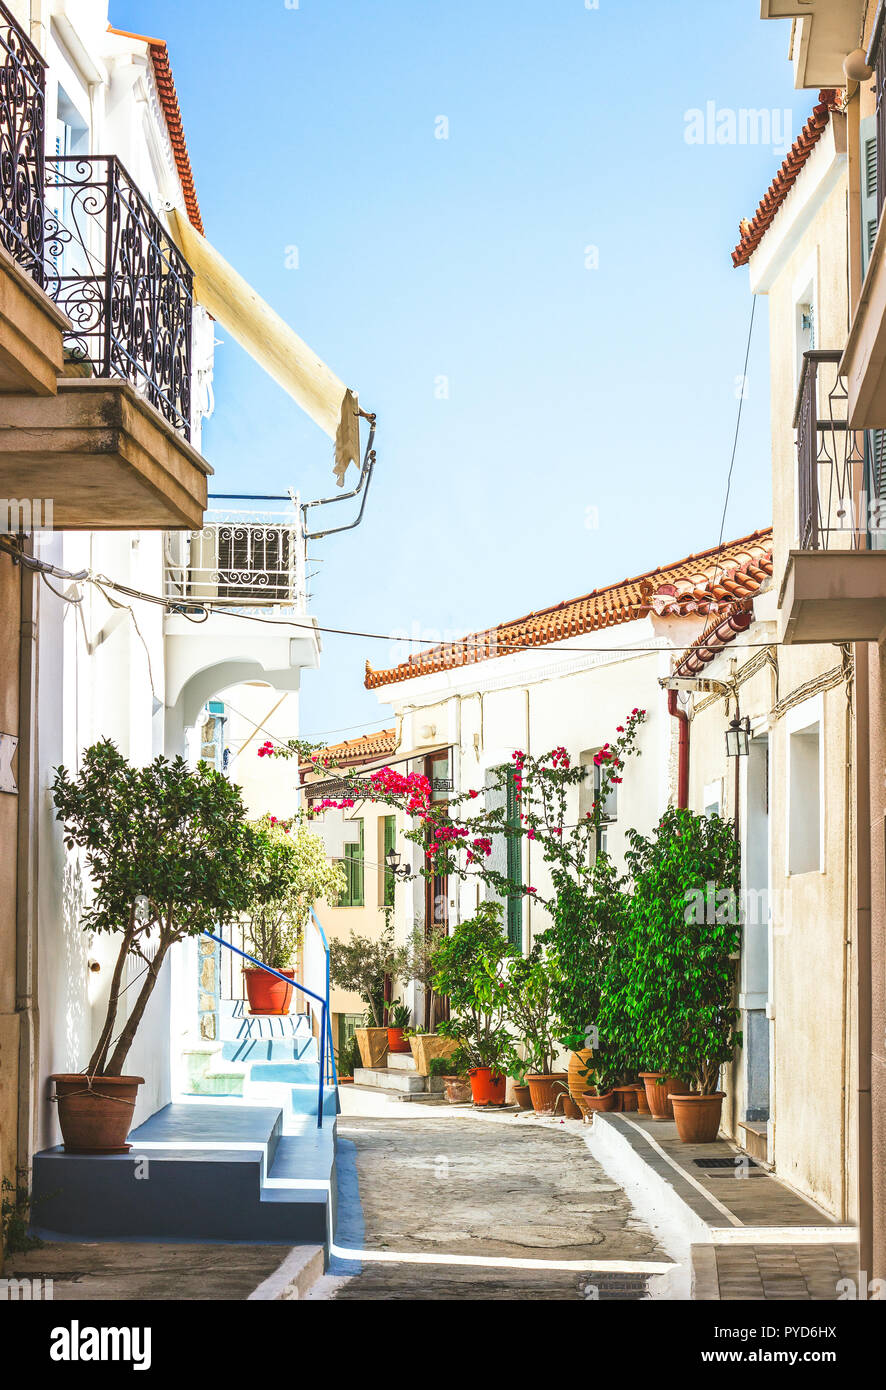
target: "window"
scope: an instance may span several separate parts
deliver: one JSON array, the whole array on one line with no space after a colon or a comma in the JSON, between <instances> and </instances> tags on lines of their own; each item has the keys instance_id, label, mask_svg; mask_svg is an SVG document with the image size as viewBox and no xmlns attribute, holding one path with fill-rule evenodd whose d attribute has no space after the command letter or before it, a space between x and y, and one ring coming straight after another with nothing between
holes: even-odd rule
<instances>
[{"instance_id":1,"label":"window","mask_svg":"<svg viewBox=\"0 0 886 1390\"><path fill-rule=\"evenodd\" d=\"M396 815L382 817L382 890L381 905L387 907L393 907L395 903L395 878L393 874L386 866L386 857L389 851L395 849L396 837Z\"/></svg>"},{"instance_id":2,"label":"window","mask_svg":"<svg viewBox=\"0 0 886 1390\"><path fill-rule=\"evenodd\" d=\"M581 761L585 775L580 785L579 796L579 819L585 819L600 799L602 788L602 767L595 765L594 760L599 750L590 750L581 753ZM608 852L608 828L616 822L618 813L618 786L610 783L603 800L601 821L596 833L594 855Z\"/></svg>"},{"instance_id":3,"label":"window","mask_svg":"<svg viewBox=\"0 0 886 1390\"><path fill-rule=\"evenodd\" d=\"M364 903L364 823L361 817L348 823L347 827L358 834L357 842L344 842L342 864L345 870L347 885L339 905L345 907L362 907Z\"/></svg>"},{"instance_id":4,"label":"window","mask_svg":"<svg viewBox=\"0 0 886 1390\"><path fill-rule=\"evenodd\" d=\"M486 811L504 811L506 825L518 831L521 825L513 765L488 770L485 777L484 802ZM491 854L487 860L487 866L517 883L522 883L523 872L522 853L522 837L518 834L497 833L492 838ZM518 950L522 950L522 893L508 895L506 902L505 925L508 939ZM490 885L486 885L486 900L499 900L499 893ZM502 784L502 773L506 774Z\"/></svg>"},{"instance_id":5,"label":"window","mask_svg":"<svg viewBox=\"0 0 886 1390\"><path fill-rule=\"evenodd\" d=\"M789 788L788 811L788 871L791 875L821 870L822 862L820 723L816 722L790 730L788 741L788 768Z\"/></svg>"}]
</instances>

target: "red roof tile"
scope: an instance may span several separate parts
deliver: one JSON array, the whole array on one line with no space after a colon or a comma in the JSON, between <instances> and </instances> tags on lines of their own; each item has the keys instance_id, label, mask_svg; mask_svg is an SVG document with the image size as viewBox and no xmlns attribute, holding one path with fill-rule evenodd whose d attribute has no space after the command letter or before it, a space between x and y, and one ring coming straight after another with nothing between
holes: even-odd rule
<instances>
[{"instance_id":1,"label":"red roof tile","mask_svg":"<svg viewBox=\"0 0 886 1390\"><path fill-rule=\"evenodd\" d=\"M734 541L587 594L454 642L423 651L395 667L377 671L366 665L365 686L369 689L506 655L530 647L539 647L655 614L659 616L681 616L697 612L723 615L736 601L754 596L772 576L772 529L766 528Z\"/></svg>"},{"instance_id":2,"label":"red roof tile","mask_svg":"<svg viewBox=\"0 0 886 1390\"><path fill-rule=\"evenodd\" d=\"M684 653L674 668L674 676L689 677L700 675L707 664L714 660L717 655L751 625L753 618L752 601L748 599L732 604L725 616L718 615Z\"/></svg>"},{"instance_id":3,"label":"red roof tile","mask_svg":"<svg viewBox=\"0 0 886 1390\"><path fill-rule=\"evenodd\" d=\"M322 771L320 764L325 760L343 767L348 767L388 755L397 750L397 730L392 728L365 735L317 750L316 764L313 759L301 762L300 768L303 772Z\"/></svg>"},{"instance_id":4,"label":"red roof tile","mask_svg":"<svg viewBox=\"0 0 886 1390\"><path fill-rule=\"evenodd\" d=\"M740 225L741 239L732 254L734 268L746 265L762 240L827 126L832 113L842 109L843 93L836 89L822 89L819 94L819 101L797 139L792 146L751 220L744 219Z\"/></svg>"},{"instance_id":5,"label":"red roof tile","mask_svg":"<svg viewBox=\"0 0 886 1390\"><path fill-rule=\"evenodd\" d=\"M109 27L111 32L121 36L136 39L147 44L151 58L158 94L164 113L189 220L198 232L205 234L197 198L192 168L185 138L180 108L168 55L167 43L162 40Z\"/></svg>"}]
</instances>

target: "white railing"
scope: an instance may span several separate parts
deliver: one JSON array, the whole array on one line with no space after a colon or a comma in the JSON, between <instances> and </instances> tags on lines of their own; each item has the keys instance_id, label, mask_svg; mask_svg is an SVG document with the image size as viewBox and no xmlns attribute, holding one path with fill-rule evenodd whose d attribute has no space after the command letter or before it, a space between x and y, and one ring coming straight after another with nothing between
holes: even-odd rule
<instances>
[{"instance_id":1,"label":"white railing","mask_svg":"<svg viewBox=\"0 0 886 1390\"><path fill-rule=\"evenodd\" d=\"M165 573L165 596L191 603L210 602L235 609L278 607L283 609L304 611L306 603L305 586L305 540L300 514L271 518L241 517L207 512L205 525L198 531L169 533L167 537Z\"/></svg>"}]
</instances>

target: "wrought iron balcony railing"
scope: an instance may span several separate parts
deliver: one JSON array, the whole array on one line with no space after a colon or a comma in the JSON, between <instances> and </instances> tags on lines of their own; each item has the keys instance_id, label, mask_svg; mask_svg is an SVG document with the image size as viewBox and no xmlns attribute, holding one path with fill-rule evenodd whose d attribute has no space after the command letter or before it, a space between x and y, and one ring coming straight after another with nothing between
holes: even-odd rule
<instances>
[{"instance_id":1,"label":"wrought iron balcony railing","mask_svg":"<svg viewBox=\"0 0 886 1390\"><path fill-rule=\"evenodd\" d=\"M183 437L190 439L193 284L192 270L121 163L113 156L63 156L46 160L46 288L75 326L65 341L69 360L86 375L127 379Z\"/></svg>"},{"instance_id":2,"label":"wrought iron balcony railing","mask_svg":"<svg viewBox=\"0 0 886 1390\"><path fill-rule=\"evenodd\" d=\"M270 521L238 519L211 520L199 531L170 533L167 539L165 596L198 605L205 601L239 610L270 607L301 611L305 610L305 541L300 516Z\"/></svg>"},{"instance_id":3,"label":"wrought iron balcony railing","mask_svg":"<svg viewBox=\"0 0 886 1390\"><path fill-rule=\"evenodd\" d=\"M847 388L838 371L842 350L814 350L804 353L794 419L797 436L798 466L798 514L799 548L805 550L859 549L867 547L869 515L865 482L865 458L862 432L847 428Z\"/></svg>"},{"instance_id":4,"label":"wrought iron balcony railing","mask_svg":"<svg viewBox=\"0 0 886 1390\"><path fill-rule=\"evenodd\" d=\"M4 4L0 2L0 243L12 257L38 284L43 285L44 211L45 67L43 58Z\"/></svg>"}]
</instances>

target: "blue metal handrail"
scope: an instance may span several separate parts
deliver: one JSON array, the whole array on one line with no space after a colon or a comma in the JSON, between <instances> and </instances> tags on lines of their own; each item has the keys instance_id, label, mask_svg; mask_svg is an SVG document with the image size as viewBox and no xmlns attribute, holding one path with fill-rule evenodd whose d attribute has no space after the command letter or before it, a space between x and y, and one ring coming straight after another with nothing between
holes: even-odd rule
<instances>
[{"instance_id":1,"label":"blue metal handrail","mask_svg":"<svg viewBox=\"0 0 886 1390\"><path fill-rule=\"evenodd\" d=\"M331 1040L329 1017L329 968L328 945L326 949L326 995L325 999L297 981L260 961L232 943L205 929L205 935L245 959L253 965L282 980L317 1002L321 1008L319 1086L317 1120L318 1129L323 1127L323 1115L325 1072L325 1044L328 1031ZM321 935L325 946L327 941L320 926Z\"/></svg>"},{"instance_id":2,"label":"blue metal handrail","mask_svg":"<svg viewBox=\"0 0 886 1390\"><path fill-rule=\"evenodd\" d=\"M326 1007L328 1030L329 1056L331 1062L333 1085L338 1085L337 1070L331 1024L330 999L330 955L328 941L322 925L313 907L309 907L310 915L319 931L325 954L325 979Z\"/></svg>"}]
</instances>

